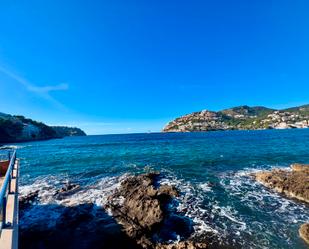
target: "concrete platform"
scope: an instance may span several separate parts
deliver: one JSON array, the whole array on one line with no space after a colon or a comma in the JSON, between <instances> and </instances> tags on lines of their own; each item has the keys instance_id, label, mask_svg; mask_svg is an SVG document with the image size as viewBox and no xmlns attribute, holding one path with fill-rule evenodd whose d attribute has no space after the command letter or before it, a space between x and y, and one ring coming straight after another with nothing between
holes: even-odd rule
<instances>
[{"instance_id":1,"label":"concrete platform","mask_svg":"<svg viewBox=\"0 0 309 249\"><path fill-rule=\"evenodd\" d=\"M0 177L0 189L4 180L4 177Z\"/></svg>"},{"instance_id":2,"label":"concrete platform","mask_svg":"<svg viewBox=\"0 0 309 249\"><path fill-rule=\"evenodd\" d=\"M6 218L5 222L7 225L6 227L2 229L0 236L0 249L18 249L18 193L18 187L19 165L19 161L20 160L16 159L13 170L13 177L11 181L11 190L12 192L8 194L7 199L6 214ZM0 187L1 187L4 177L0 177Z\"/></svg>"}]
</instances>

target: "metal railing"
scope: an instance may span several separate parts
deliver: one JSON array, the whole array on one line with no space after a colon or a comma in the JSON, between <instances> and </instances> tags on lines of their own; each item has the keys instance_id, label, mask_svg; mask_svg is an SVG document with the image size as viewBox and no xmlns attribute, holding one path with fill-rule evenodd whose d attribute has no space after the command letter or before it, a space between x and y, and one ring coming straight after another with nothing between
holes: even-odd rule
<instances>
[{"instance_id":1,"label":"metal railing","mask_svg":"<svg viewBox=\"0 0 309 249\"><path fill-rule=\"evenodd\" d=\"M11 190L11 181L13 177L13 171L16 159L16 151L13 151L13 154L9 153L9 160L10 160L8 168L5 174L4 179L1 186L0 187L0 234L2 230L5 227L10 224L6 224L6 213L7 201L8 195L12 193Z\"/></svg>"}]
</instances>

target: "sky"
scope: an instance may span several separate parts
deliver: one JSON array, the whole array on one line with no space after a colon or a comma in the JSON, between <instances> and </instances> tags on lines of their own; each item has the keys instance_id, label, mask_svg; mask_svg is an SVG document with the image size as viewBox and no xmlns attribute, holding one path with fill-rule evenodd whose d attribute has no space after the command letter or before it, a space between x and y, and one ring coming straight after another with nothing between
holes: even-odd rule
<instances>
[{"instance_id":1,"label":"sky","mask_svg":"<svg viewBox=\"0 0 309 249\"><path fill-rule=\"evenodd\" d=\"M245 105L261 105L274 108L280 108L309 104L309 1L234 0L200 1L167 0L145 1L113 0L109 1L53 0L0 1L0 112L23 115L53 125L78 126L90 134L129 133L137 132L160 131L167 122L179 116L196 111L207 109L216 111L234 106Z\"/></svg>"}]
</instances>

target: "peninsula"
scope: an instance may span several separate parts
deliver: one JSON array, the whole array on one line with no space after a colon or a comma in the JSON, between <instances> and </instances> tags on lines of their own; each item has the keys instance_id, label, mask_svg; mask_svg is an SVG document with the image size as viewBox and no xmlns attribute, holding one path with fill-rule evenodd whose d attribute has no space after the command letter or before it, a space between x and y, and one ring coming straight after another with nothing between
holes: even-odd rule
<instances>
[{"instance_id":1,"label":"peninsula","mask_svg":"<svg viewBox=\"0 0 309 249\"><path fill-rule=\"evenodd\" d=\"M23 116L12 115L0 113L0 143L18 142L38 140L43 140L55 138L61 138L67 136L84 136L87 134L79 128L66 127L62 126L49 126L41 122L38 122Z\"/></svg>"},{"instance_id":2,"label":"peninsula","mask_svg":"<svg viewBox=\"0 0 309 249\"><path fill-rule=\"evenodd\" d=\"M246 130L269 129L278 129L301 128L309 128L309 104L307 105L279 110L260 106L250 107L245 105L231 108L216 112L205 110L197 112L194 112L178 118L170 122L163 128L162 132L195 132L204 131L227 130Z\"/></svg>"}]
</instances>

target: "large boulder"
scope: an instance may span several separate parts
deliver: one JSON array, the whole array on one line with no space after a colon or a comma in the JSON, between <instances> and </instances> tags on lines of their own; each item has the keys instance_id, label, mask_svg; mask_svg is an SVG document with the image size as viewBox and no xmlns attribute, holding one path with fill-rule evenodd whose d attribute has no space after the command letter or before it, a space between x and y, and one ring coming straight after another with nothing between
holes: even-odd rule
<instances>
[{"instance_id":1,"label":"large boulder","mask_svg":"<svg viewBox=\"0 0 309 249\"><path fill-rule=\"evenodd\" d=\"M174 197L177 197L179 193L174 187L166 185L159 186L157 179L160 175L157 173L150 173L136 176L132 176L125 179L115 193L110 196L106 208L110 210L113 216L122 227L126 234L144 248L150 249L195 248L207 248L198 246L199 244L188 241L183 241L179 243L171 244L158 243L152 238L160 234L164 234L164 229L166 232L166 223L173 227L173 223L177 222L177 227L181 227L185 228L187 225L184 218L182 223L179 218L174 218L177 217L169 212L168 205Z\"/></svg>"}]
</instances>

